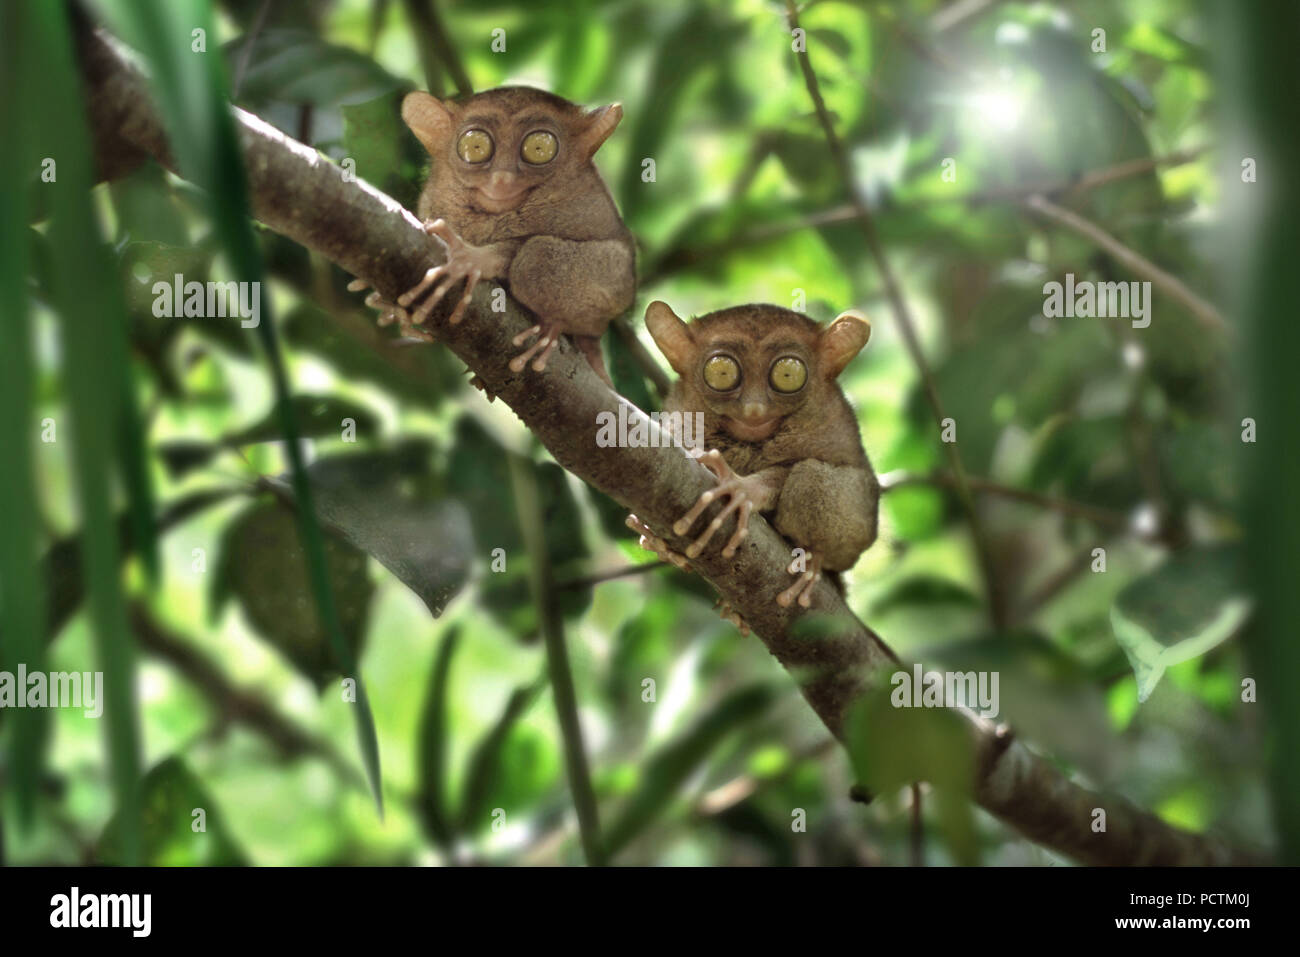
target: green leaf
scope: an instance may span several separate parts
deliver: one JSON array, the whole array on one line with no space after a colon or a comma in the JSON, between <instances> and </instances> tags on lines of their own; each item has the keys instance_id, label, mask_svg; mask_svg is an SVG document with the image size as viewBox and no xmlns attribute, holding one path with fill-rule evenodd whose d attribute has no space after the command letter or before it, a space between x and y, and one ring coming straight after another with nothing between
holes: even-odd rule
<instances>
[{"instance_id":1,"label":"green leaf","mask_svg":"<svg viewBox=\"0 0 1300 957\"><path fill-rule=\"evenodd\" d=\"M446 767L449 738L447 724L448 700L448 679L451 662L461 637L461 627L457 625L449 630L440 642L430 675L428 690L421 715L418 745L418 807L426 835L445 850L450 850L454 843L453 827L446 803Z\"/></svg>"},{"instance_id":2,"label":"green leaf","mask_svg":"<svg viewBox=\"0 0 1300 957\"><path fill-rule=\"evenodd\" d=\"M978 607L980 599L968 589L948 579L928 574L917 574L897 582L873 602L871 611L873 616L883 615L903 607L917 605L928 608L943 604L951 604L966 607Z\"/></svg>"},{"instance_id":3,"label":"green leaf","mask_svg":"<svg viewBox=\"0 0 1300 957\"><path fill-rule=\"evenodd\" d=\"M465 505L473 525L476 554L486 565L497 547L504 550L505 570L488 574L482 585L482 600L486 611L519 636L533 635L539 629L536 610L529 596L527 551L521 537L505 449L474 420L464 416L458 421L446 475L447 492ZM583 575L590 556L582 531L582 516L564 471L557 465L546 463L534 465L543 512L544 538L555 581L561 581ZM555 596L560 610L567 616L581 614L591 603L591 587L565 589Z\"/></svg>"},{"instance_id":4,"label":"green leaf","mask_svg":"<svg viewBox=\"0 0 1300 957\"><path fill-rule=\"evenodd\" d=\"M310 592L309 574L293 511L276 501L251 506L235 517L220 536L220 556L212 584L211 613L216 616L230 598L237 598L251 627L321 689L335 675L353 676L349 662L354 660L364 638L374 588L367 573L364 553L341 539L329 535L323 541L330 586L336 596L339 624L348 643L349 660L341 660L328 638L317 607L304 597Z\"/></svg>"},{"instance_id":5,"label":"green leaf","mask_svg":"<svg viewBox=\"0 0 1300 957\"><path fill-rule=\"evenodd\" d=\"M492 804L508 804L497 791L499 782L511 775L503 773L515 770L505 759L511 733L546 685L544 678L528 686L518 688L512 692L500 717L475 748L469 761L460 807L460 826L463 831L472 833L489 823L487 811Z\"/></svg>"},{"instance_id":6,"label":"green leaf","mask_svg":"<svg viewBox=\"0 0 1300 957\"><path fill-rule=\"evenodd\" d=\"M428 472L428 448L420 443L411 443L396 450L335 455L317 460L307 470L312 485L317 516L321 523L357 548L373 557L418 595L435 618L441 615L448 602L458 593L470 574L474 547L469 517L460 502L435 498L423 478ZM291 485L283 479L271 480L287 497L293 494Z\"/></svg>"},{"instance_id":7,"label":"green leaf","mask_svg":"<svg viewBox=\"0 0 1300 957\"><path fill-rule=\"evenodd\" d=\"M350 382L376 384L407 404L436 409L445 395L457 388L462 378L454 357L445 349L423 345L394 345L386 334L377 328L373 313L341 311L332 317L314 304L302 303L284 319L284 338L298 350L316 355L331 365L341 378Z\"/></svg>"},{"instance_id":8,"label":"green leaf","mask_svg":"<svg viewBox=\"0 0 1300 957\"><path fill-rule=\"evenodd\" d=\"M150 866L247 866L250 862L229 832L223 815L199 780L181 758L172 756L151 769L142 781L143 864ZM98 844L96 858L99 863L114 865L123 863L120 815L115 815L107 824Z\"/></svg>"},{"instance_id":9,"label":"green leaf","mask_svg":"<svg viewBox=\"0 0 1300 957\"><path fill-rule=\"evenodd\" d=\"M355 50L329 43L309 31L289 28L269 28L257 33L250 32L227 45L225 52L230 63L237 63L247 55L247 63L239 93L239 102L248 105L262 105L275 102L332 106L367 102L408 84L381 68L374 60Z\"/></svg>"},{"instance_id":10,"label":"green leaf","mask_svg":"<svg viewBox=\"0 0 1300 957\"><path fill-rule=\"evenodd\" d=\"M407 169L416 169L403 148L410 137L400 120L400 96L396 93L389 93L366 102L343 106L343 147L347 157L355 162L355 172L358 177L382 190L413 209L418 198L418 188L406 174Z\"/></svg>"},{"instance_id":11,"label":"green leaf","mask_svg":"<svg viewBox=\"0 0 1300 957\"><path fill-rule=\"evenodd\" d=\"M1135 672L1139 702L1145 702L1168 667L1203 655L1236 633L1249 616L1253 604L1244 591L1240 551L1234 547L1194 549L1174 555L1153 572L1131 583L1117 598L1110 614L1114 634Z\"/></svg>"},{"instance_id":12,"label":"green leaf","mask_svg":"<svg viewBox=\"0 0 1300 957\"><path fill-rule=\"evenodd\" d=\"M742 688L721 701L680 737L649 757L638 788L606 831L605 848L611 858L649 827L665 810L686 780L701 767L729 734L762 714L775 698L774 689L765 683Z\"/></svg>"},{"instance_id":13,"label":"green leaf","mask_svg":"<svg viewBox=\"0 0 1300 957\"><path fill-rule=\"evenodd\" d=\"M969 730L962 718L946 707L894 706L899 687L884 687L856 702L845 721L845 741L858 781L874 794L887 794L922 780L934 785L932 804L955 860L964 865L978 864L978 844L971 804L974 775L974 757ZM910 682L911 672L900 672Z\"/></svg>"}]
</instances>

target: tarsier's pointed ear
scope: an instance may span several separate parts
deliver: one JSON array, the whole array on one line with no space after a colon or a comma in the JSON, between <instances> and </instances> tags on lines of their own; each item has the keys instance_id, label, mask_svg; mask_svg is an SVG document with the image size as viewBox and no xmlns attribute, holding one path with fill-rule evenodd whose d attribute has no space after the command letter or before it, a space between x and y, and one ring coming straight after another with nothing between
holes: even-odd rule
<instances>
[{"instance_id":1,"label":"tarsier's pointed ear","mask_svg":"<svg viewBox=\"0 0 1300 957\"><path fill-rule=\"evenodd\" d=\"M661 301L653 301L648 305L645 316L646 326L659 349L668 360L673 369L680 375L685 375L694 351L694 340L689 325L678 317L668 305Z\"/></svg>"},{"instance_id":2,"label":"tarsier's pointed ear","mask_svg":"<svg viewBox=\"0 0 1300 957\"><path fill-rule=\"evenodd\" d=\"M407 94L402 103L402 118L430 154L435 155L443 152L454 128L454 117L448 106L427 92L417 91Z\"/></svg>"},{"instance_id":3,"label":"tarsier's pointed ear","mask_svg":"<svg viewBox=\"0 0 1300 957\"><path fill-rule=\"evenodd\" d=\"M847 310L821 331L818 347L823 367L829 379L837 377L849 363L867 343L870 337L871 325L866 316L855 310Z\"/></svg>"},{"instance_id":4,"label":"tarsier's pointed ear","mask_svg":"<svg viewBox=\"0 0 1300 957\"><path fill-rule=\"evenodd\" d=\"M594 154L619 124L623 115L623 108L619 102L585 113L586 125L581 135L581 141L585 154L589 157Z\"/></svg>"}]
</instances>

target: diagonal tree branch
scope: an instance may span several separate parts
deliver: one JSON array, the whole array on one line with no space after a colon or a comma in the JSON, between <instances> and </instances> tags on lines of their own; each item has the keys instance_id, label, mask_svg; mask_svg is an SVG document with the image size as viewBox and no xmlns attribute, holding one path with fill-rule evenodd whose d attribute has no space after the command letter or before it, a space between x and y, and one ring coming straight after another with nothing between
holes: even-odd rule
<instances>
[{"instance_id":1,"label":"diagonal tree branch","mask_svg":"<svg viewBox=\"0 0 1300 957\"><path fill-rule=\"evenodd\" d=\"M848 154L835 128L806 48L797 51L797 60L831 155L856 215L854 219L877 267L899 331L920 378L923 392L939 427L943 428L947 417L935 380L921 345L915 321L879 236L872 213L857 187ZM1008 602L977 504L972 496L957 443L945 441L941 444L954 480L954 489L966 514L978 566L984 582L994 627L1001 630L1010 622ZM799 28L798 10L793 0L785 0L788 23L792 31Z\"/></svg>"},{"instance_id":2,"label":"diagonal tree branch","mask_svg":"<svg viewBox=\"0 0 1300 957\"><path fill-rule=\"evenodd\" d=\"M714 481L710 473L676 447L602 448L595 442L597 414L624 411L633 420L644 414L603 384L568 340L562 341L545 374L510 372L511 338L531 325L534 320L510 300L504 314L491 311L492 284L482 283L460 325L448 326L449 301L429 320L440 341L468 365L507 404L565 468L636 513L681 549L686 543L671 534L671 525ZM349 272L367 278L391 301L442 256L440 245L424 233L413 215L365 182L346 182L340 169L251 114L235 109L256 217L271 228L329 258ZM973 715L968 715L979 775L972 788L979 804L1032 840L1091 864L1198 864L1247 862L1253 859L1216 838L1182 831L1118 798L1103 797L1072 782L1052 764ZM871 629L856 619L829 581L816 585L810 610L781 608L772 597L788 586L788 548L767 523L755 516L748 537L731 560L712 550L696 560L698 571L720 591L798 683L804 697L830 731L842 738L849 708L896 666L896 656ZM175 167L144 79L97 33L81 37L81 53L92 117L102 156L141 151ZM1108 830L1100 835L1091 831L1094 807L1107 810ZM798 634L810 615L818 615L817 637Z\"/></svg>"}]
</instances>

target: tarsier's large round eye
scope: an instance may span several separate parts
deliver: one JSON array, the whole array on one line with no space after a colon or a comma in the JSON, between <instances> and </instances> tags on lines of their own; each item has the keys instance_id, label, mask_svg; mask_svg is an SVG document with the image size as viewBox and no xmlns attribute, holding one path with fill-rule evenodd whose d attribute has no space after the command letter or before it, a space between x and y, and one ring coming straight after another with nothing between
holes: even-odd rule
<instances>
[{"instance_id":1,"label":"tarsier's large round eye","mask_svg":"<svg viewBox=\"0 0 1300 957\"><path fill-rule=\"evenodd\" d=\"M520 153L523 160L534 165L542 165L552 160L556 155L558 144L555 136L548 131L535 131L526 135L522 142Z\"/></svg>"},{"instance_id":2,"label":"tarsier's large round eye","mask_svg":"<svg viewBox=\"0 0 1300 957\"><path fill-rule=\"evenodd\" d=\"M711 388L718 391L730 391L739 383L740 375L740 368L738 364L733 358L723 355L716 355L707 360L704 366L704 379Z\"/></svg>"},{"instance_id":3,"label":"tarsier's large round eye","mask_svg":"<svg viewBox=\"0 0 1300 957\"><path fill-rule=\"evenodd\" d=\"M492 138L484 129L470 129L463 133L457 141L457 152L461 159L468 163L475 164L483 163L490 159L494 151L494 144Z\"/></svg>"},{"instance_id":4,"label":"tarsier's large round eye","mask_svg":"<svg viewBox=\"0 0 1300 957\"><path fill-rule=\"evenodd\" d=\"M797 358L788 356L777 359L773 364L769 374L769 382L776 391L787 394L799 391L805 384L807 377L807 370L804 362Z\"/></svg>"}]
</instances>

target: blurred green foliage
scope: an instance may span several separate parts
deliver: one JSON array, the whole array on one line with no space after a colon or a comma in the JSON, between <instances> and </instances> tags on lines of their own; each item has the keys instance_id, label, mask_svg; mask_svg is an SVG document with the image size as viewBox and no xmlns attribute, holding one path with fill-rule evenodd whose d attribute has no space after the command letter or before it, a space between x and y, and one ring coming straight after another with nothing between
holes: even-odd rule
<instances>
[{"instance_id":1,"label":"blurred green foliage","mask_svg":"<svg viewBox=\"0 0 1300 957\"><path fill-rule=\"evenodd\" d=\"M48 596L55 621L45 667L81 671L122 608L81 603L114 588L118 537L131 609L179 636L208 670L152 640L134 671L140 729L139 852L150 863L576 863L582 860L524 539L506 456L521 454L534 470L554 603L562 615L606 850L617 863L905 863L909 858L908 784L919 776L941 788L925 809L924 855L930 863L1058 863L964 800L968 758L945 718L863 702L849 735L853 759L834 747L776 661L717 617L700 580L647 564L614 506L553 464L509 411L485 402L438 347L392 347L336 266L211 204L209 195L152 164L88 192L90 170L67 164L79 200L47 198L38 177L0 219L5 305L28 298L30 321L0 352L30 358L0 394L26 421L18 439L36 484L6 472L5 504L34 499L36 521L3 565L4 629L43 627L24 594ZM872 346L842 376L877 471L902 484L884 493L881 539L846 578L851 606L904 657L938 668L1000 672L1002 717L1062 766L1183 826L1266 846L1272 840L1257 721L1239 690L1247 671L1236 638L1249 616L1153 683L1144 661L1194 638L1250 597L1240 567L1239 391L1220 338L1157 290L1149 329L1114 320L1044 319L1042 284L1068 273L1103 282L1138 278L1086 239L1025 214L1015 191L1034 184L1216 304L1227 299L1208 242L1221 201L1207 156L1142 165L1099 186L1069 188L1099 170L1213 145L1216 102L1206 23L1190 1L993 4L954 26L942 23L946 3L812 1L800 13L812 67L911 307L966 469L988 486L977 494L995 579L981 576L964 513L945 475L939 433L798 69L781 5L752 0L439 3L435 8L474 87L527 82L590 105L621 100L627 117L597 159L639 246L638 310L660 297L684 315L749 301L798 302L819 321L855 306L874 318ZM193 102L202 131L219 62L237 102L412 207L427 160L397 113L406 89L455 86L452 67L427 75L407 4L359 0L273 3L256 34L260 2L217 2L208 57L174 54L176 103ZM99 726L73 710L54 712L42 771L31 770L40 730L3 714L4 853L11 862L118 862L131 854L131 827L105 773ZM154 281L248 279L262 262L289 390L277 397L255 332L227 319L159 319L152 312ZM379 818L345 741L357 708L338 693L354 650L367 685L389 813ZM57 217L92 214L107 232L104 275L69 276ZM644 407L656 392L614 335L605 343L620 391ZM236 196L220 141L192 175L217 196ZM307 517L285 439L285 414L297 423L314 502ZM332 611L323 611L299 528L318 527ZM94 319L104 340L125 332L117 365L68 337ZM101 463L119 455L117 482L85 474L86 428L100 429ZM150 587L150 528L137 520L150 495L158 499L158 586ZM23 562L23 540L50 551L44 592ZM142 467L120 430L138 405ZM91 14L120 29L119 4L104 0ZM989 588L1009 599L1007 620L990 618ZM255 716L231 703L232 688L266 706ZM29 828L7 814L19 798L34 807ZM848 798L854 782L878 794L866 808ZM68 323L70 295L88 307L83 323ZM42 443L36 422L58 422L58 441ZM190 829L193 808L207 810L206 836ZM1124 644L1115 616L1143 635ZM311 746L280 748L286 728Z\"/></svg>"}]
</instances>

